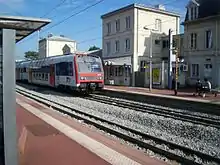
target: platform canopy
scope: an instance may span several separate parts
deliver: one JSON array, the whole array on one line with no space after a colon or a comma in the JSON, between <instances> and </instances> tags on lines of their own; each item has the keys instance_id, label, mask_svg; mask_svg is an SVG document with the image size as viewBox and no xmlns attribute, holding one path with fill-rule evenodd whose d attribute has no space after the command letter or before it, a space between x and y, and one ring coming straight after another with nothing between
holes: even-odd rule
<instances>
[{"instance_id":1,"label":"platform canopy","mask_svg":"<svg viewBox=\"0 0 220 165\"><path fill-rule=\"evenodd\" d=\"M45 26L51 22L52 21L48 19L36 18L27 17L13 16L4 16L0 15L0 29L3 28L8 29L12 29L16 30L16 43L20 41L31 34Z\"/></svg>"}]
</instances>

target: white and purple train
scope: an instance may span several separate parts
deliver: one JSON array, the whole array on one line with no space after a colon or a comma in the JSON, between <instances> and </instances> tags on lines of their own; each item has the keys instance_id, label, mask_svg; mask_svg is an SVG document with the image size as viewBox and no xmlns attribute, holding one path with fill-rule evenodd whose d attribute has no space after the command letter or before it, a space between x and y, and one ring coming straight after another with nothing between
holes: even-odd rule
<instances>
[{"instance_id":1,"label":"white and purple train","mask_svg":"<svg viewBox=\"0 0 220 165\"><path fill-rule=\"evenodd\" d=\"M82 92L88 92L90 93L96 90L101 90L104 86L104 73L102 61L100 57L95 55L87 54L70 54L68 55L62 55L49 57L36 60L33 60L16 62L16 81L21 81L26 82L32 84L48 86L55 88L63 88L77 91Z\"/></svg>"}]
</instances>

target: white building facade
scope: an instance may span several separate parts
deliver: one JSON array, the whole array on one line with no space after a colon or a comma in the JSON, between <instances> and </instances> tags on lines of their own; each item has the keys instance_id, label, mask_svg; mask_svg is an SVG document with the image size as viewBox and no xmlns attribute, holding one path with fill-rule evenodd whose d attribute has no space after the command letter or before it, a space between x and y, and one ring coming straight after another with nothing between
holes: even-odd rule
<instances>
[{"instance_id":1,"label":"white building facade","mask_svg":"<svg viewBox=\"0 0 220 165\"><path fill-rule=\"evenodd\" d=\"M156 62L160 62L162 57L161 50L161 37L168 34L170 27L173 31L173 35L179 34L180 17L178 14L166 11L164 7L159 5L154 8L152 8L137 4L133 4L122 8L106 14L101 17L103 21L103 27L102 31L103 37L103 60L107 63L112 65L107 67L106 76L108 80L106 82L114 81L116 85L129 85L136 86L138 79L135 75L142 70L141 69L149 59L150 55L150 47L152 47L152 60ZM152 40L149 38L152 37Z\"/></svg>"},{"instance_id":2,"label":"white building facade","mask_svg":"<svg viewBox=\"0 0 220 165\"><path fill-rule=\"evenodd\" d=\"M220 0L190 0L186 7L187 11L184 24L184 57L187 62L189 67L189 71L186 80L187 84L191 86L196 84L197 79L205 80L203 79L207 78L211 83L214 88L220 86L220 40L219 42L220 36Z\"/></svg>"},{"instance_id":3,"label":"white building facade","mask_svg":"<svg viewBox=\"0 0 220 165\"><path fill-rule=\"evenodd\" d=\"M71 53L72 53L76 52L77 48L77 44L76 41L73 40L65 37L63 36L57 36L49 35L48 37L40 40L39 43L39 57L42 58L51 56L60 55Z\"/></svg>"}]
</instances>

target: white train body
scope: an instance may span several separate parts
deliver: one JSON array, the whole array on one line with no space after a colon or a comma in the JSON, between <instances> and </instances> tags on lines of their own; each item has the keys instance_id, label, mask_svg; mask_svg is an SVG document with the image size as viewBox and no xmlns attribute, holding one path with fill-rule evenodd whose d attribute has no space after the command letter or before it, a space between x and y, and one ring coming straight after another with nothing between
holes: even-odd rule
<instances>
[{"instance_id":1,"label":"white train body","mask_svg":"<svg viewBox=\"0 0 220 165\"><path fill-rule=\"evenodd\" d=\"M55 56L41 59L37 60L26 61L16 62L16 81L25 81L31 84L36 84L48 86L56 88L60 87L73 89L74 90L83 91L91 89L94 90L102 89L104 86L104 74L102 62L100 57L94 55L80 54L82 55L74 54L68 54L70 55Z\"/></svg>"}]
</instances>

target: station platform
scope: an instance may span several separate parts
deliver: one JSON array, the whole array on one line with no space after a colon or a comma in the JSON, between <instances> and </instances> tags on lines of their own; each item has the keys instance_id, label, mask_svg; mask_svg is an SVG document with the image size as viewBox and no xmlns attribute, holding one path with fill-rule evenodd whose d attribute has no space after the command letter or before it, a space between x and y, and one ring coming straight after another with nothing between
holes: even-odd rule
<instances>
[{"instance_id":1,"label":"station platform","mask_svg":"<svg viewBox=\"0 0 220 165\"><path fill-rule=\"evenodd\" d=\"M210 103L220 104L220 95L217 95L217 97L214 96L214 94L207 94L204 98L200 96L194 96L193 94L195 91L195 89L179 89L178 92L177 96L174 95L174 90L160 89L153 89L150 91L149 92L149 88L134 87L122 86L115 86L105 85L104 90L114 91L121 92L133 93L143 95L152 96L175 99L184 100L188 100L197 102Z\"/></svg>"},{"instance_id":2,"label":"station platform","mask_svg":"<svg viewBox=\"0 0 220 165\"><path fill-rule=\"evenodd\" d=\"M18 94L16 97L17 106L16 110L18 137L19 159L19 165L70 165L108 165L112 164L117 165L166 165L164 161L154 158L148 156L142 152L135 149L127 145L122 144L119 140L113 139L112 137L105 135L93 128L89 127L82 123L65 116L43 105Z\"/></svg>"}]
</instances>

